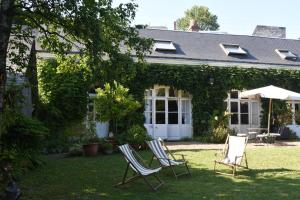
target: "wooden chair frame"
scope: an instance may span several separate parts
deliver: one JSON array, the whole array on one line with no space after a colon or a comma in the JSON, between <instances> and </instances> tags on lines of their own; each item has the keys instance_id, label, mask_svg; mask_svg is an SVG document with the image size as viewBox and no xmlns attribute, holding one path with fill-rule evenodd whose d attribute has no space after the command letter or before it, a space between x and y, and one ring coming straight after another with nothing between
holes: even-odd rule
<instances>
[{"instance_id":1,"label":"wooden chair frame","mask_svg":"<svg viewBox=\"0 0 300 200\"><path fill-rule=\"evenodd\" d=\"M233 164L222 162L224 161L216 160L214 162L214 170L215 172L220 174L236 176L236 171L237 167L243 168L245 169L249 169L248 167L248 163L246 154L245 149L246 151L246 146L248 141L248 137L246 137L246 140L244 148L243 156L236 156L235 159L235 163L236 163L237 159L241 158L241 164L245 159L245 166L239 164ZM227 173L223 173L219 171L216 171L216 164L221 164L230 167L232 170L232 174ZM225 146L222 152L222 158L225 158L228 152L229 148L229 136L228 136L225 143Z\"/></svg>"},{"instance_id":2,"label":"wooden chair frame","mask_svg":"<svg viewBox=\"0 0 300 200\"><path fill-rule=\"evenodd\" d=\"M154 159L157 159L160 165L163 169L167 168L171 168L172 172L176 179L180 176L185 175L191 175L189 168L187 164L188 163L185 158L183 154L172 154L172 153L164 143L164 142L159 140L163 149L167 155L168 155L173 159L165 158L161 158L156 156L152 150L152 152L152 157L149 165L150 167ZM183 165L186 167L186 171L185 171L181 173L177 173L175 169L175 166L179 166L171 163L171 161L183 162L184 163L178 165ZM162 160L167 160L169 164L168 166L164 165L160 162ZM176 159L174 155L182 156L180 157L183 158L179 160L177 159ZM148 143L152 141L147 141L147 143L149 147L151 149Z\"/></svg>"},{"instance_id":3,"label":"wooden chair frame","mask_svg":"<svg viewBox=\"0 0 300 200\"><path fill-rule=\"evenodd\" d=\"M127 164L125 172L123 176L122 181L116 184L115 187L121 186L134 181L135 180L139 178L142 178L149 187L154 191L155 191L163 185L164 183L159 177L158 175L159 171L152 173L148 175L143 175L135 166L130 160L127 156L127 155L122 152L125 157L126 161L127 159ZM132 147L128 145L130 149L133 153L138 159L138 161L142 163L143 166L147 166L146 165L144 161L141 157ZM158 183L156 186L152 185L147 179L146 177L150 176L153 175L157 181ZM131 177L128 177L128 174L129 168L132 168L133 174Z\"/></svg>"}]
</instances>

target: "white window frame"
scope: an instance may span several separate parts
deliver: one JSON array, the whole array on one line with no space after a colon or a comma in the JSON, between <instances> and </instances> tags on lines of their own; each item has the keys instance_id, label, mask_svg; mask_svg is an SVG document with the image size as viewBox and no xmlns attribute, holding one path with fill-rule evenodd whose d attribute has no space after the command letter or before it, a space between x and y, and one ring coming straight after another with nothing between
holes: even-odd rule
<instances>
[{"instance_id":1,"label":"white window frame","mask_svg":"<svg viewBox=\"0 0 300 200\"><path fill-rule=\"evenodd\" d=\"M233 126L240 125L246 125L250 126L254 125L256 126L260 126L259 114L261 110L260 105L260 101L261 100L257 99L241 98L241 94L240 96L241 91L237 90L231 90L228 94L228 98L224 101L227 102L227 112L231 113L231 102L237 102L238 106L238 113L237 111L238 117L238 123L236 124L232 124L231 122L231 118L230 116L229 125ZM244 113L241 113L241 102L247 102L248 104L248 124L241 124L241 115ZM253 124L253 111L252 107L253 103L258 103L258 124ZM232 91L237 91L238 93L238 98L234 99L231 99L230 95Z\"/></svg>"},{"instance_id":2,"label":"white window frame","mask_svg":"<svg viewBox=\"0 0 300 200\"><path fill-rule=\"evenodd\" d=\"M176 48L172 41L166 40L156 40L154 41L154 45L153 47L154 51L176 51Z\"/></svg>"},{"instance_id":3,"label":"white window frame","mask_svg":"<svg viewBox=\"0 0 300 200\"><path fill-rule=\"evenodd\" d=\"M189 123L184 123L187 125L191 125L192 123L192 109L191 100L192 96L190 94L186 97L182 97L183 91L181 90L177 90L178 94L177 97L170 97L169 94L170 87L168 86L159 86L155 85L153 88L147 90L151 90L150 94L152 95L147 95L146 91L144 96L145 102L146 104L147 100L153 101L152 102L152 109L153 110L149 111L144 110L144 114L145 118L147 113L153 113L149 115L152 117L151 123L152 121L152 124L156 124L156 107L154 102L157 100L165 100L165 114L166 118L165 120L165 124L171 125L173 124L169 124L169 120L168 117L169 113L178 113L178 124L183 124L182 121L183 112L182 111L182 101L188 101L189 106L187 111L183 113L187 113L189 118ZM178 112L169 112L168 103L169 100L177 100L178 102ZM165 96L156 96L156 90L162 88L166 89L165 90ZM148 120L146 118L145 120L145 125L147 121Z\"/></svg>"},{"instance_id":4,"label":"white window frame","mask_svg":"<svg viewBox=\"0 0 300 200\"><path fill-rule=\"evenodd\" d=\"M247 52L243 49L241 48L239 44L230 44L220 43L220 46L224 52L225 52L227 56L232 55L247 55Z\"/></svg>"},{"instance_id":5,"label":"white window frame","mask_svg":"<svg viewBox=\"0 0 300 200\"><path fill-rule=\"evenodd\" d=\"M298 57L293 53L289 50L281 49L275 49L275 51L283 60L286 59L297 60Z\"/></svg>"}]
</instances>

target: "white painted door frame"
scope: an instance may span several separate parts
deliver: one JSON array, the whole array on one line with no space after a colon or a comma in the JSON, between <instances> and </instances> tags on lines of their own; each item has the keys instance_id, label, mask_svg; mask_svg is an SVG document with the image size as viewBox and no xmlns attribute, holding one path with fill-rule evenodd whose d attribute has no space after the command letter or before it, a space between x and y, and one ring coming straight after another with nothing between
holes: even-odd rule
<instances>
[{"instance_id":1,"label":"white painted door frame","mask_svg":"<svg viewBox=\"0 0 300 200\"><path fill-rule=\"evenodd\" d=\"M191 96L182 97L183 92L179 90L178 95L174 97L170 97L169 92L170 87L164 86L159 86L155 85L152 89L146 91L145 99L146 103L151 101L152 107L145 108L145 116L146 118L151 116L151 120L147 119L144 125L146 127L148 134L154 138L160 137L164 139L174 140L178 140L182 138L192 137L192 121L191 108L192 110L191 101ZM177 101L177 124L169 124L169 110L169 102L173 100ZM162 111L157 111L157 101L164 101L164 124L157 124L157 113L162 113ZM188 118L188 124L183 124L182 122L183 118L182 105L183 100L187 102L186 109L186 114L185 118ZM159 88L164 89L165 95L163 96L156 96L156 92ZM151 115L149 113L151 109ZM176 113L175 111L171 113Z\"/></svg>"}]
</instances>

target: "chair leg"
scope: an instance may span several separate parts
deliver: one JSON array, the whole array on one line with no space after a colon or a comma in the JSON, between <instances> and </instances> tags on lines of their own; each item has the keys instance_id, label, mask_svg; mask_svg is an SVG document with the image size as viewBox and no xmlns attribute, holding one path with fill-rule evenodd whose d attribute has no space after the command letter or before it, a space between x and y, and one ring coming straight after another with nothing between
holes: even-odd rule
<instances>
[{"instance_id":1,"label":"chair leg","mask_svg":"<svg viewBox=\"0 0 300 200\"><path fill-rule=\"evenodd\" d=\"M188 166L186 162L185 164L186 168L189 175L192 176L191 174Z\"/></svg>"},{"instance_id":2,"label":"chair leg","mask_svg":"<svg viewBox=\"0 0 300 200\"><path fill-rule=\"evenodd\" d=\"M149 167L150 167L153 161L154 157L154 155L152 155L149 165Z\"/></svg>"},{"instance_id":3,"label":"chair leg","mask_svg":"<svg viewBox=\"0 0 300 200\"><path fill-rule=\"evenodd\" d=\"M214 165L214 171L216 171L216 164L217 162L215 160Z\"/></svg>"},{"instance_id":4,"label":"chair leg","mask_svg":"<svg viewBox=\"0 0 300 200\"><path fill-rule=\"evenodd\" d=\"M178 178L178 177L172 165L170 167L176 179Z\"/></svg>"},{"instance_id":5,"label":"chair leg","mask_svg":"<svg viewBox=\"0 0 300 200\"><path fill-rule=\"evenodd\" d=\"M148 186L154 191L155 191L161 186L165 183L158 178L160 177L156 177L158 176L154 174L154 176L159 183L158 185L154 187L151 183L150 185L150 182L145 178L147 177L143 176L142 177Z\"/></svg>"},{"instance_id":6,"label":"chair leg","mask_svg":"<svg viewBox=\"0 0 300 200\"><path fill-rule=\"evenodd\" d=\"M248 170L248 163L246 155L246 153L244 155L245 157L245 161L246 167Z\"/></svg>"},{"instance_id":7,"label":"chair leg","mask_svg":"<svg viewBox=\"0 0 300 200\"><path fill-rule=\"evenodd\" d=\"M126 184L133 181L138 178L139 178L140 175L135 172L134 172L133 176L127 179L126 180L129 168L129 164L128 162L126 169L126 170L123 177L122 181L118 183L115 185L114 185L115 187Z\"/></svg>"},{"instance_id":8,"label":"chair leg","mask_svg":"<svg viewBox=\"0 0 300 200\"><path fill-rule=\"evenodd\" d=\"M128 162L125 173L122 180L122 184L124 184L126 179L129 167L129 163Z\"/></svg>"},{"instance_id":9,"label":"chair leg","mask_svg":"<svg viewBox=\"0 0 300 200\"><path fill-rule=\"evenodd\" d=\"M232 166L233 172L233 176L237 175L236 174L236 166L234 166L233 168Z\"/></svg>"}]
</instances>

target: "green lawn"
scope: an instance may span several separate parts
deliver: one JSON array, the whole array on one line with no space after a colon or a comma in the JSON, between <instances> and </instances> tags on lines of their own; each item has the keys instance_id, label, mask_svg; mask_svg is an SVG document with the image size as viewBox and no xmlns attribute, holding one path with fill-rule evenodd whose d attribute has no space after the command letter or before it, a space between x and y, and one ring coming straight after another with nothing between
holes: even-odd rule
<instances>
[{"instance_id":1,"label":"green lawn","mask_svg":"<svg viewBox=\"0 0 300 200\"><path fill-rule=\"evenodd\" d=\"M185 151L179 151L186 154L191 166L192 177L182 177L177 180L172 176L171 171L165 170L159 175L166 183L156 192L151 192L142 180L137 181L120 188L114 188L112 185L120 181L125 169L126 164L121 154L115 154L111 156L100 156L92 158L79 157L75 158L53 159L48 159L45 167L29 173L24 176L19 182L22 188L23 194L22 200L68 200L107 199L111 200L115 199L142 200L170 200L228 199L247 200L260 199L300 199L300 148L276 147L248 149L247 153L249 164L251 171L243 170L238 171L238 177L234 178L222 175L216 175L213 171L213 163L215 151L211 150ZM150 158L150 152L142 152L143 157Z\"/></svg>"}]
</instances>

